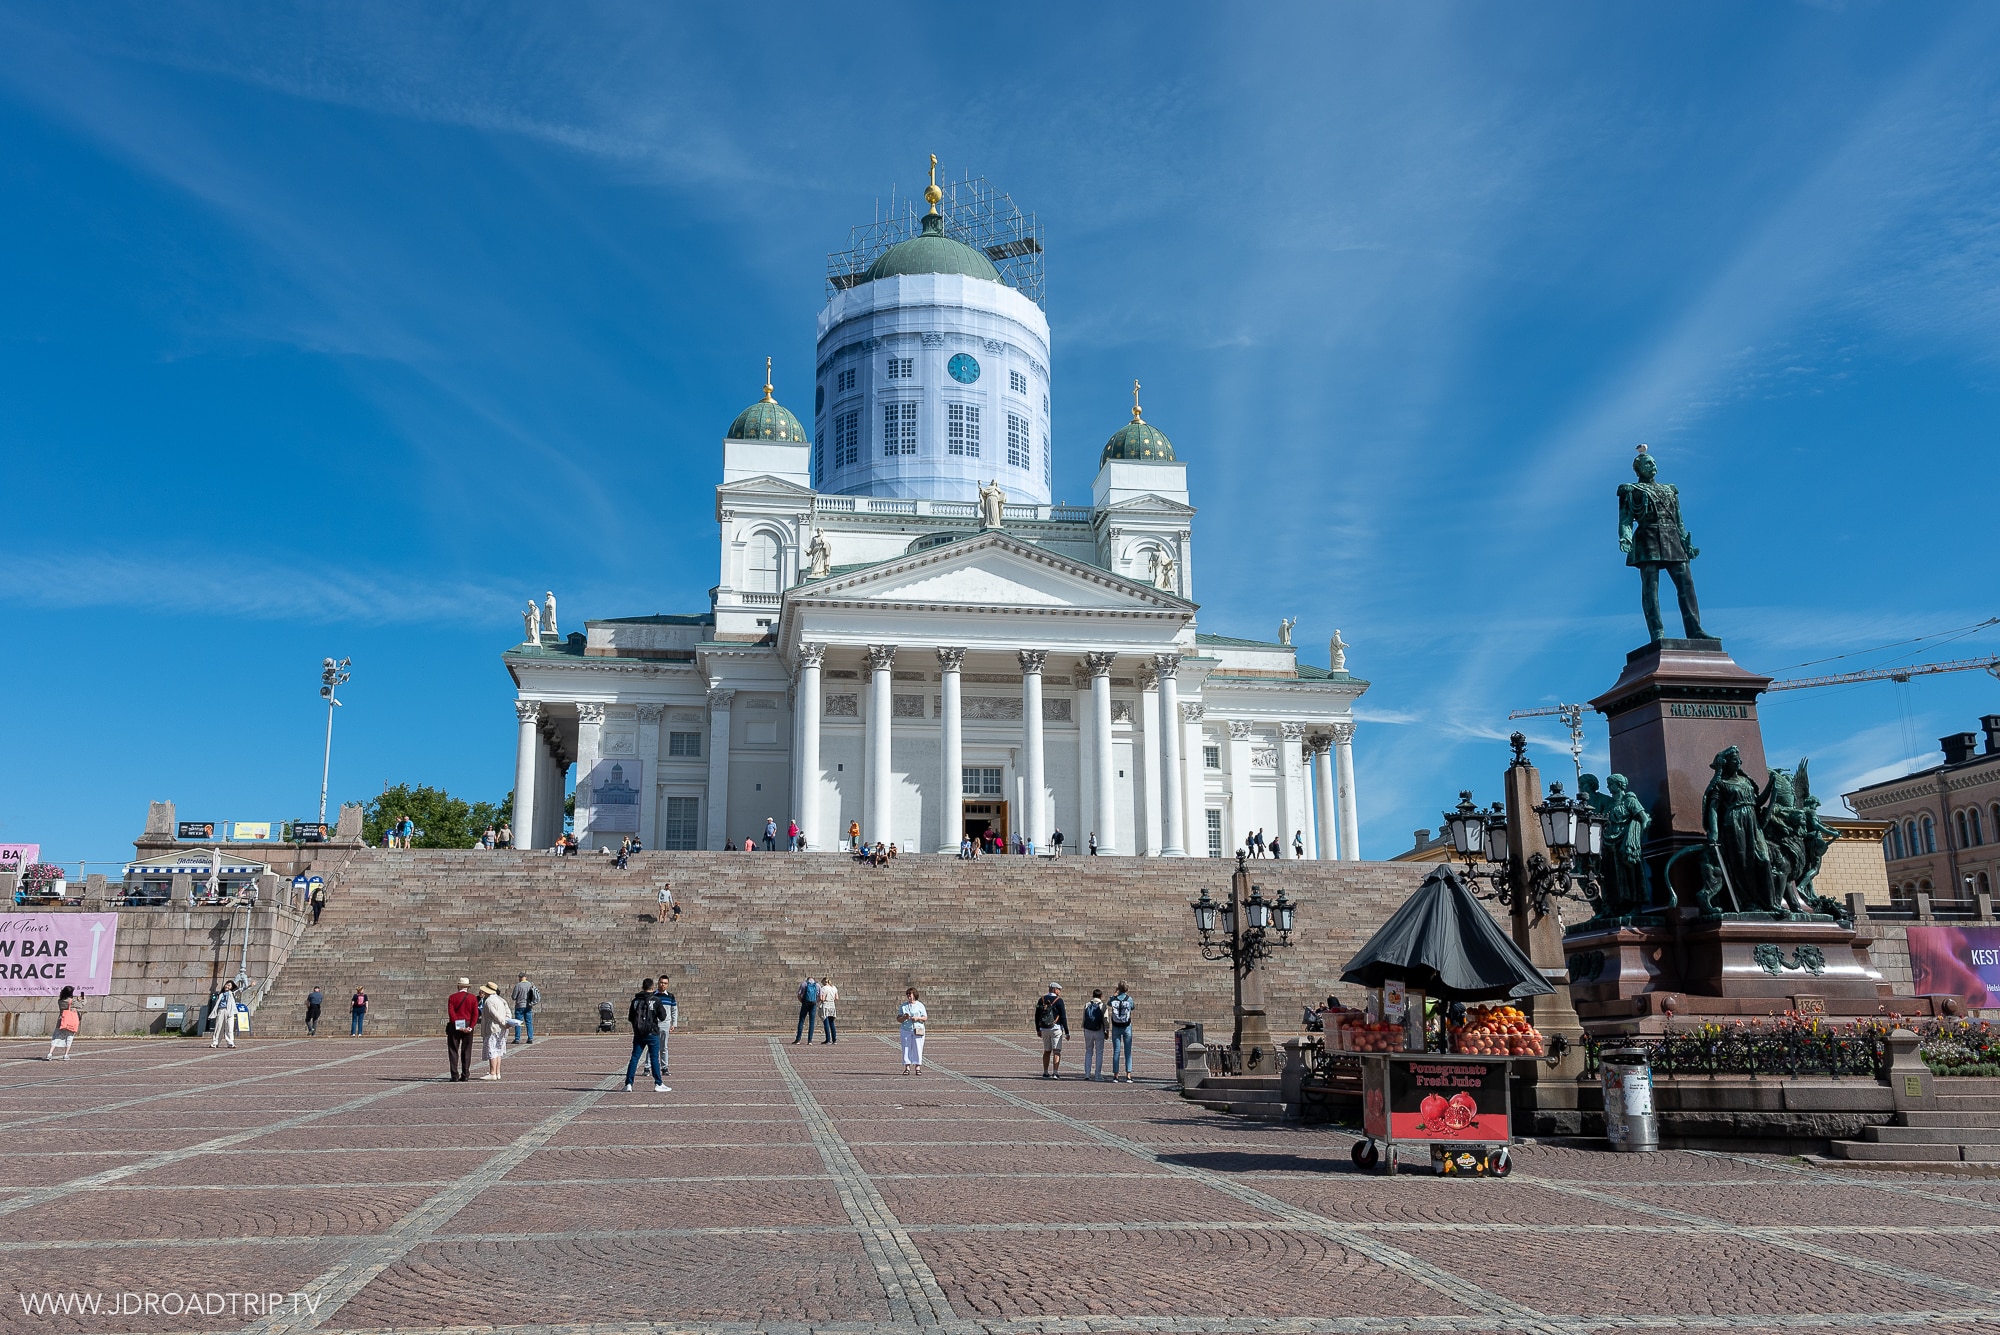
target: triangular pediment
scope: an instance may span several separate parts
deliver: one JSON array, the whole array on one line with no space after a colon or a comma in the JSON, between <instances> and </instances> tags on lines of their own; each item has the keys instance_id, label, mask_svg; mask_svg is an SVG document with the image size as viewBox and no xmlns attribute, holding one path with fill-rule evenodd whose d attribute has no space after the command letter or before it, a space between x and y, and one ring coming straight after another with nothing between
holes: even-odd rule
<instances>
[{"instance_id":1,"label":"triangular pediment","mask_svg":"<svg viewBox=\"0 0 2000 1335\"><path fill-rule=\"evenodd\" d=\"M1147 493L1142 495L1128 498L1100 508L1100 513L1107 515L1135 511L1181 515L1192 515L1196 510L1185 502L1163 497L1154 493Z\"/></svg>"},{"instance_id":2,"label":"triangular pediment","mask_svg":"<svg viewBox=\"0 0 2000 1335\"><path fill-rule=\"evenodd\" d=\"M996 532L931 549L793 589L787 599L797 603L913 607L1140 612L1183 617L1193 613L1193 605L1168 593Z\"/></svg>"},{"instance_id":3,"label":"triangular pediment","mask_svg":"<svg viewBox=\"0 0 2000 1335\"><path fill-rule=\"evenodd\" d=\"M748 493L765 494L775 493L808 496L813 495L812 488L769 474L759 474L751 477L741 478L718 485L717 490L719 497L723 495Z\"/></svg>"}]
</instances>

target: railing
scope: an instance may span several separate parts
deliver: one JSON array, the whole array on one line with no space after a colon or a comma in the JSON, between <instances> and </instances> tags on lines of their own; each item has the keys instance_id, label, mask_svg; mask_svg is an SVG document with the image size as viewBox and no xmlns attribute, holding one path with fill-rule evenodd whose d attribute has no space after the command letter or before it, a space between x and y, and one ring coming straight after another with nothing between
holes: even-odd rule
<instances>
[{"instance_id":1,"label":"railing","mask_svg":"<svg viewBox=\"0 0 2000 1335\"><path fill-rule=\"evenodd\" d=\"M782 602L782 595L776 593L756 592L744 592L737 595L740 602L749 606L779 606Z\"/></svg>"},{"instance_id":2,"label":"railing","mask_svg":"<svg viewBox=\"0 0 2000 1335\"><path fill-rule=\"evenodd\" d=\"M1596 1079L1602 1051L1633 1048L1642 1052L1656 1076L1812 1076L1886 1078L1890 1059L1888 1035L1894 1025L1872 1019L1851 1026L1788 1018L1772 1023L1743 1022L1709 1023L1656 1035L1599 1038L1588 1036L1583 1039L1585 1078Z\"/></svg>"},{"instance_id":3,"label":"railing","mask_svg":"<svg viewBox=\"0 0 2000 1335\"><path fill-rule=\"evenodd\" d=\"M815 514L868 514L903 517L923 517L964 520L979 518L980 510L976 502L818 495L814 499ZM1089 506L1021 504L1006 504L1003 509L1003 518L1008 522L1035 523L1089 524L1094 522L1094 511Z\"/></svg>"},{"instance_id":4,"label":"railing","mask_svg":"<svg viewBox=\"0 0 2000 1335\"><path fill-rule=\"evenodd\" d=\"M978 507L976 503L966 502L932 501L929 505L929 513L937 517L974 518L978 517Z\"/></svg>"},{"instance_id":5,"label":"railing","mask_svg":"<svg viewBox=\"0 0 2000 1335\"><path fill-rule=\"evenodd\" d=\"M1049 519L1053 522L1061 522L1090 523L1094 522L1094 511L1091 507L1058 505L1050 507Z\"/></svg>"},{"instance_id":6,"label":"railing","mask_svg":"<svg viewBox=\"0 0 2000 1335\"><path fill-rule=\"evenodd\" d=\"M868 512L914 516L918 513L918 502L914 500L870 499L867 504Z\"/></svg>"}]
</instances>

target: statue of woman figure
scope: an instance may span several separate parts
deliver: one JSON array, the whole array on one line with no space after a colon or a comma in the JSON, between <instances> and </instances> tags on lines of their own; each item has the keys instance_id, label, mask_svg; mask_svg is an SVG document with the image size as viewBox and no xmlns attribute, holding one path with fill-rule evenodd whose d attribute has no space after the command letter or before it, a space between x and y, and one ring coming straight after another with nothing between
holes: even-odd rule
<instances>
[{"instance_id":1,"label":"statue of woman figure","mask_svg":"<svg viewBox=\"0 0 2000 1335\"><path fill-rule=\"evenodd\" d=\"M525 643L539 646L541 637L540 626L540 608L531 598L523 615L524 619Z\"/></svg>"},{"instance_id":2,"label":"statue of woman figure","mask_svg":"<svg viewBox=\"0 0 2000 1335\"><path fill-rule=\"evenodd\" d=\"M831 553L829 545L822 530L815 527L812 540L808 547L807 552L809 563L808 578L823 578L829 574Z\"/></svg>"},{"instance_id":3,"label":"statue of woman figure","mask_svg":"<svg viewBox=\"0 0 2000 1335\"><path fill-rule=\"evenodd\" d=\"M998 486L996 478L980 488L978 494L978 503L981 529L1001 528L1004 523L1005 491Z\"/></svg>"},{"instance_id":4,"label":"statue of woman figure","mask_svg":"<svg viewBox=\"0 0 2000 1335\"><path fill-rule=\"evenodd\" d=\"M1759 794L1755 783L1742 772L1740 749L1731 745L1716 755L1711 766L1715 773L1702 798L1703 823L1711 859L1717 867L1739 910L1778 911L1781 907L1773 894L1771 854L1758 821Z\"/></svg>"},{"instance_id":5,"label":"statue of woman figure","mask_svg":"<svg viewBox=\"0 0 2000 1335\"><path fill-rule=\"evenodd\" d=\"M1626 776L1615 773L1608 777L1609 792L1602 807L1606 822L1604 849L1607 867L1612 870L1620 901L1619 913L1641 912L1650 907L1651 897L1641 850L1651 818L1643 803L1630 790Z\"/></svg>"}]
</instances>

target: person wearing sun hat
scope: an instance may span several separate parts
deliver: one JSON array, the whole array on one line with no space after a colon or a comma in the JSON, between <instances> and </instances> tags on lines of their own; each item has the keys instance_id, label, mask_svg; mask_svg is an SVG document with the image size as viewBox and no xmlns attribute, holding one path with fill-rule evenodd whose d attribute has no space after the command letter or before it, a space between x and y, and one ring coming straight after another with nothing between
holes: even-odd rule
<instances>
[{"instance_id":1,"label":"person wearing sun hat","mask_svg":"<svg viewBox=\"0 0 2000 1335\"><path fill-rule=\"evenodd\" d=\"M484 1052L491 1071L480 1080L501 1080L501 1064L505 1054L508 1034L513 1020L511 1009L496 984L489 982L481 987L481 1010L485 1024Z\"/></svg>"},{"instance_id":2,"label":"person wearing sun hat","mask_svg":"<svg viewBox=\"0 0 2000 1335\"><path fill-rule=\"evenodd\" d=\"M472 1041L479 1014L480 1000L472 993L469 978L461 977L457 980L457 990L448 996L446 1033L448 1050L449 1081L462 1082L470 1079L469 1070L472 1063Z\"/></svg>"}]
</instances>

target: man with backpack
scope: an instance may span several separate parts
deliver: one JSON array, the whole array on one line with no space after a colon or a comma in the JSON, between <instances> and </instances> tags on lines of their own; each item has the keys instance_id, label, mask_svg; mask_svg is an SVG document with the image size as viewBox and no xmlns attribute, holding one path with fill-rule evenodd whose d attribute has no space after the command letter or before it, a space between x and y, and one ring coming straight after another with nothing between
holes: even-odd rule
<instances>
[{"instance_id":1,"label":"man with backpack","mask_svg":"<svg viewBox=\"0 0 2000 1335\"><path fill-rule=\"evenodd\" d=\"M1101 989L1094 989L1083 1013L1083 1023L1085 1046L1084 1060L1086 1080L1102 1081L1104 1047L1107 1027L1107 1010Z\"/></svg>"},{"instance_id":2,"label":"man with backpack","mask_svg":"<svg viewBox=\"0 0 2000 1335\"><path fill-rule=\"evenodd\" d=\"M624 1092L631 1092L642 1052L649 1056L657 1094L671 1091L664 1083L661 1063L662 1025L666 1018L666 1009L655 990L655 979L646 978L628 1006L628 1021L632 1030L632 1048L624 1085Z\"/></svg>"},{"instance_id":3,"label":"man with backpack","mask_svg":"<svg viewBox=\"0 0 2000 1335\"><path fill-rule=\"evenodd\" d=\"M797 995L800 1006L794 1044L798 1043L801 1038L809 1045L813 1042L819 993L819 986L815 978L808 974L798 986Z\"/></svg>"},{"instance_id":4,"label":"man with backpack","mask_svg":"<svg viewBox=\"0 0 2000 1335\"><path fill-rule=\"evenodd\" d=\"M1132 1050L1131 1027L1134 1005L1125 983L1121 981L1116 992L1106 1006L1112 1058L1111 1080L1116 1083L1120 1078L1122 1053L1123 1082L1132 1083Z\"/></svg>"},{"instance_id":5,"label":"man with backpack","mask_svg":"<svg viewBox=\"0 0 2000 1335\"><path fill-rule=\"evenodd\" d=\"M1059 1079L1062 1042L1067 1030L1067 1018L1059 984L1052 982L1044 995L1037 1000L1034 1011L1034 1026L1043 1043L1042 1059L1042 1079Z\"/></svg>"},{"instance_id":6,"label":"man with backpack","mask_svg":"<svg viewBox=\"0 0 2000 1335\"><path fill-rule=\"evenodd\" d=\"M530 1044L534 1041L532 1014L534 1006L542 999L539 990L529 980L524 972L511 990L511 997L516 1041Z\"/></svg>"}]
</instances>

